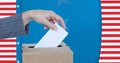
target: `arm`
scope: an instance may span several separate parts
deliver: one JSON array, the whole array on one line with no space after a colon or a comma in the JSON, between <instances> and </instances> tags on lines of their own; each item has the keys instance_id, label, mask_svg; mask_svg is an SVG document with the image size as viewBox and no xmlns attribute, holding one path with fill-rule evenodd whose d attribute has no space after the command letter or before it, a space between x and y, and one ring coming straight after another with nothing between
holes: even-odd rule
<instances>
[{"instance_id":1,"label":"arm","mask_svg":"<svg viewBox=\"0 0 120 63\"><path fill-rule=\"evenodd\" d=\"M9 36L9 38L18 36L23 35L29 34L28 33L28 24L26 24L26 26L23 25L22 14L18 14L18 15L5 18L1 19L0 20L0 39L4 38L8 38Z\"/></svg>"},{"instance_id":2,"label":"arm","mask_svg":"<svg viewBox=\"0 0 120 63\"><path fill-rule=\"evenodd\" d=\"M54 30L57 30L57 27L53 24L59 21L62 25L62 26L65 30L65 25L63 20L62 17L61 17L52 11L42 10L31 10L29 11L23 12L23 13L18 15L5 18L1 19L0 20L0 39L3 38L14 37L22 35L24 35L28 34L28 22L29 24L31 20L35 20L35 21L44 25L45 27L43 28L47 29L45 28L50 28Z\"/></svg>"}]
</instances>

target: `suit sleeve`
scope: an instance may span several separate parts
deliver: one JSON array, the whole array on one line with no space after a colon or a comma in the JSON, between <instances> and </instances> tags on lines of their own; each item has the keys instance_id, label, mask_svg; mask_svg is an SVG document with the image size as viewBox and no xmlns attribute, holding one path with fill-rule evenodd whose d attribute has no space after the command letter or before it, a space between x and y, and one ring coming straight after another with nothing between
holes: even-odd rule
<instances>
[{"instance_id":1,"label":"suit sleeve","mask_svg":"<svg viewBox=\"0 0 120 63\"><path fill-rule=\"evenodd\" d=\"M23 25L22 14L18 14L18 15L5 18L1 19L0 20L0 39L5 38L10 38L23 35L27 35L28 33L28 25L29 27L28 23L26 26Z\"/></svg>"}]
</instances>

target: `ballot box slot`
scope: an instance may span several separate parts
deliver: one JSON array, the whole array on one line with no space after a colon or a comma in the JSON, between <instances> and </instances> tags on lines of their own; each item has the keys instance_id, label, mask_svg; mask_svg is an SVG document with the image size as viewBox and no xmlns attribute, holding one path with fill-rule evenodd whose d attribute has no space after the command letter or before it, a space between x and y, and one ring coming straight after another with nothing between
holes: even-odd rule
<instances>
[{"instance_id":1,"label":"ballot box slot","mask_svg":"<svg viewBox=\"0 0 120 63\"><path fill-rule=\"evenodd\" d=\"M62 47L62 45L58 45L57 47Z\"/></svg>"},{"instance_id":2,"label":"ballot box slot","mask_svg":"<svg viewBox=\"0 0 120 63\"><path fill-rule=\"evenodd\" d=\"M28 48L34 48L36 46L28 46ZM62 47L62 45L58 45L57 47Z\"/></svg>"},{"instance_id":3,"label":"ballot box slot","mask_svg":"<svg viewBox=\"0 0 120 63\"><path fill-rule=\"evenodd\" d=\"M27 48L34 48L34 46L30 46Z\"/></svg>"}]
</instances>

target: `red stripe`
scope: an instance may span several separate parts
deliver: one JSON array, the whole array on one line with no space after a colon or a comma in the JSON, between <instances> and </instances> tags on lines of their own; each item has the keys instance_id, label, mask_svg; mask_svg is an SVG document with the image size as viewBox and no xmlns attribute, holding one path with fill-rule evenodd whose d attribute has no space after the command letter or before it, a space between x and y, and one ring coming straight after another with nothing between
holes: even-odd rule
<instances>
[{"instance_id":1,"label":"red stripe","mask_svg":"<svg viewBox=\"0 0 120 63\"><path fill-rule=\"evenodd\" d=\"M1 56L0 54L0 58L16 58L16 55L6 55L8 56L4 55Z\"/></svg>"},{"instance_id":2,"label":"red stripe","mask_svg":"<svg viewBox=\"0 0 120 63\"><path fill-rule=\"evenodd\" d=\"M0 5L16 5L16 2L0 2Z\"/></svg>"},{"instance_id":3,"label":"red stripe","mask_svg":"<svg viewBox=\"0 0 120 63\"><path fill-rule=\"evenodd\" d=\"M0 61L0 63L16 63L16 61Z\"/></svg>"},{"instance_id":4,"label":"red stripe","mask_svg":"<svg viewBox=\"0 0 120 63\"><path fill-rule=\"evenodd\" d=\"M120 51L101 51L101 54L120 54Z\"/></svg>"},{"instance_id":5,"label":"red stripe","mask_svg":"<svg viewBox=\"0 0 120 63\"><path fill-rule=\"evenodd\" d=\"M16 52L16 50L0 50L0 52Z\"/></svg>"},{"instance_id":6,"label":"red stripe","mask_svg":"<svg viewBox=\"0 0 120 63\"><path fill-rule=\"evenodd\" d=\"M0 45L0 47L16 47L16 45Z\"/></svg>"},{"instance_id":7,"label":"red stripe","mask_svg":"<svg viewBox=\"0 0 120 63\"><path fill-rule=\"evenodd\" d=\"M120 42L120 40L102 40L103 43L107 43L116 42Z\"/></svg>"},{"instance_id":8,"label":"red stripe","mask_svg":"<svg viewBox=\"0 0 120 63\"><path fill-rule=\"evenodd\" d=\"M101 54L120 54L120 51L101 51ZM120 9L120 6L103 6L100 8L105 9ZM102 23L102 26L120 26L120 23ZM102 34L102 37L120 37L120 34ZM112 59L119 59L120 61L120 57L100 57L100 60L108 60L108 61ZM120 43L120 40L102 40L102 43L112 43L116 42ZM120 3L120 0L118 1L110 0L108 1L101 1L101 3L115 3L113 4L117 3ZM106 14L110 15L111 14L117 14L115 15L120 14L120 12L102 12L102 15ZM102 20L120 20L120 18L116 18L118 17L114 18L109 17L107 18L102 18ZM104 31L109 31L107 32L114 31L120 31L120 29L102 29L102 33ZM120 46L101 46L101 48L120 48ZM98 62L101 63L120 63L120 62Z\"/></svg>"},{"instance_id":9,"label":"red stripe","mask_svg":"<svg viewBox=\"0 0 120 63\"><path fill-rule=\"evenodd\" d=\"M102 31L120 31L120 29L102 29Z\"/></svg>"},{"instance_id":10,"label":"red stripe","mask_svg":"<svg viewBox=\"0 0 120 63\"><path fill-rule=\"evenodd\" d=\"M120 20L120 18L102 18L102 20Z\"/></svg>"},{"instance_id":11,"label":"red stripe","mask_svg":"<svg viewBox=\"0 0 120 63\"><path fill-rule=\"evenodd\" d=\"M16 42L16 39L8 39L10 40L1 39L0 42Z\"/></svg>"},{"instance_id":12,"label":"red stripe","mask_svg":"<svg viewBox=\"0 0 120 63\"><path fill-rule=\"evenodd\" d=\"M0 17L2 14L2 16L11 15L15 15L17 13L0 13Z\"/></svg>"},{"instance_id":13,"label":"red stripe","mask_svg":"<svg viewBox=\"0 0 120 63\"><path fill-rule=\"evenodd\" d=\"M106 20L104 21L103 19L103 23L104 22L108 21L107 22L111 21L115 21L113 20ZM120 20L115 20L116 21L120 22Z\"/></svg>"},{"instance_id":14,"label":"red stripe","mask_svg":"<svg viewBox=\"0 0 120 63\"><path fill-rule=\"evenodd\" d=\"M102 37L120 37L120 34L103 34Z\"/></svg>"},{"instance_id":15,"label":"red stripe","mask_svg":"<svg viewBox=\"0 0 120 63\"><path fill-rule=\"evenodd\" d=\"M102 9L120 9L120 6L102 6Z\"/></svg>"},{"instance_id":16,"label":"red stripe","mask_svg":"<svg viewBox=\"0 0 120 63\"><path fill-rule=\"evenodd\" d=\"M16 2L0 2L0 5L16 5ZM16 39L0 39L0 42L16 42ZM16 55L0 55L0 58L16 58ZM16 60L12 61L7 60L9 61L0 60L0 63L16 63ZM9 16L14 15L16 14L14 13L0 13L0 16L4 16L11 15ZM7 52L16 52L16 50L0 50L0 52L4 52L2 53ZM9 8L0 8L0 10L16 10L16 8L11 8L7 7ZM16 45L0 45L0 47L16 47Z\"/></svg>"},{"instance_id":17,"label":"red stripe","mask_svg":"<svg viewBox=\"0 0 120 63\"><path fill-rule=\"evenodd\" d=\"M120 23L102 23L102 26L120 26Z\"/></svg>"},{"instance_id":18,"label":"red stripe","mask_svg":"<svg viewBox=\"0 0 120 63\"><path fill-rule=\"evenodd\" d=\"M120 12L102 12L102 14L120 14Z\"/></svg>"},{"instance_id":19,"label":"red stripe","mask_svg":"<svg viewBox=\"0 0 120 63\"><path fill-rule=\"evenodd\" d=\"M16 8L0 8L0 10L16 10Z\"/></svg>"},{"instance_id":20,"label":"red stripe","mask_svg":"<svg viewBox=\"0 0 120 63\"><path fill-rule=\"evenodd\" d=\"M101 1L101 3L120 3L120 1Z\"/></svg>"},{"instance_id":21,"label":"red stripe","mask_svg":"<svg viewBox=\"0 0 120 63\"><path fill-rule=\"evenodd\" d=\"M101 48L120 48L120 46L101 46Z\"/></svg>"},{"instance_id":22,"label":"red stripe","mask_svg":"<svg viewBox=\"0 0 120 63\"><path fill-rule=\"evenodd\" d=\"M120 59L120 57L100 57L100 59Z\"/></svg>"}]
</instances>

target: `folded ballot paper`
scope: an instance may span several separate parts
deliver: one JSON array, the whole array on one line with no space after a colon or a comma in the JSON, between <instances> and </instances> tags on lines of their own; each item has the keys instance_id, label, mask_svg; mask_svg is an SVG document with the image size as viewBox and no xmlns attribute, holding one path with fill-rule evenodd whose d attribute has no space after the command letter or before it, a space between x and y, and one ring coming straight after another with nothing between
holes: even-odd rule
<instances>
[{"instance_id":1,"label":"folded ballot paper","mask_svg":"<svg viewBox=\"0 0 120 63\"><path fill-rule=\"evenodd\" d=\"M57 26L58 30L56 31L55 31L51 29L49 29L49 30L43 37L35 46L35 48L44 48L53 47L57 47L65 38L68 34L69 33L62 28L62 27L57 24L54 24Z\"/></svg>"}]
</instances>

